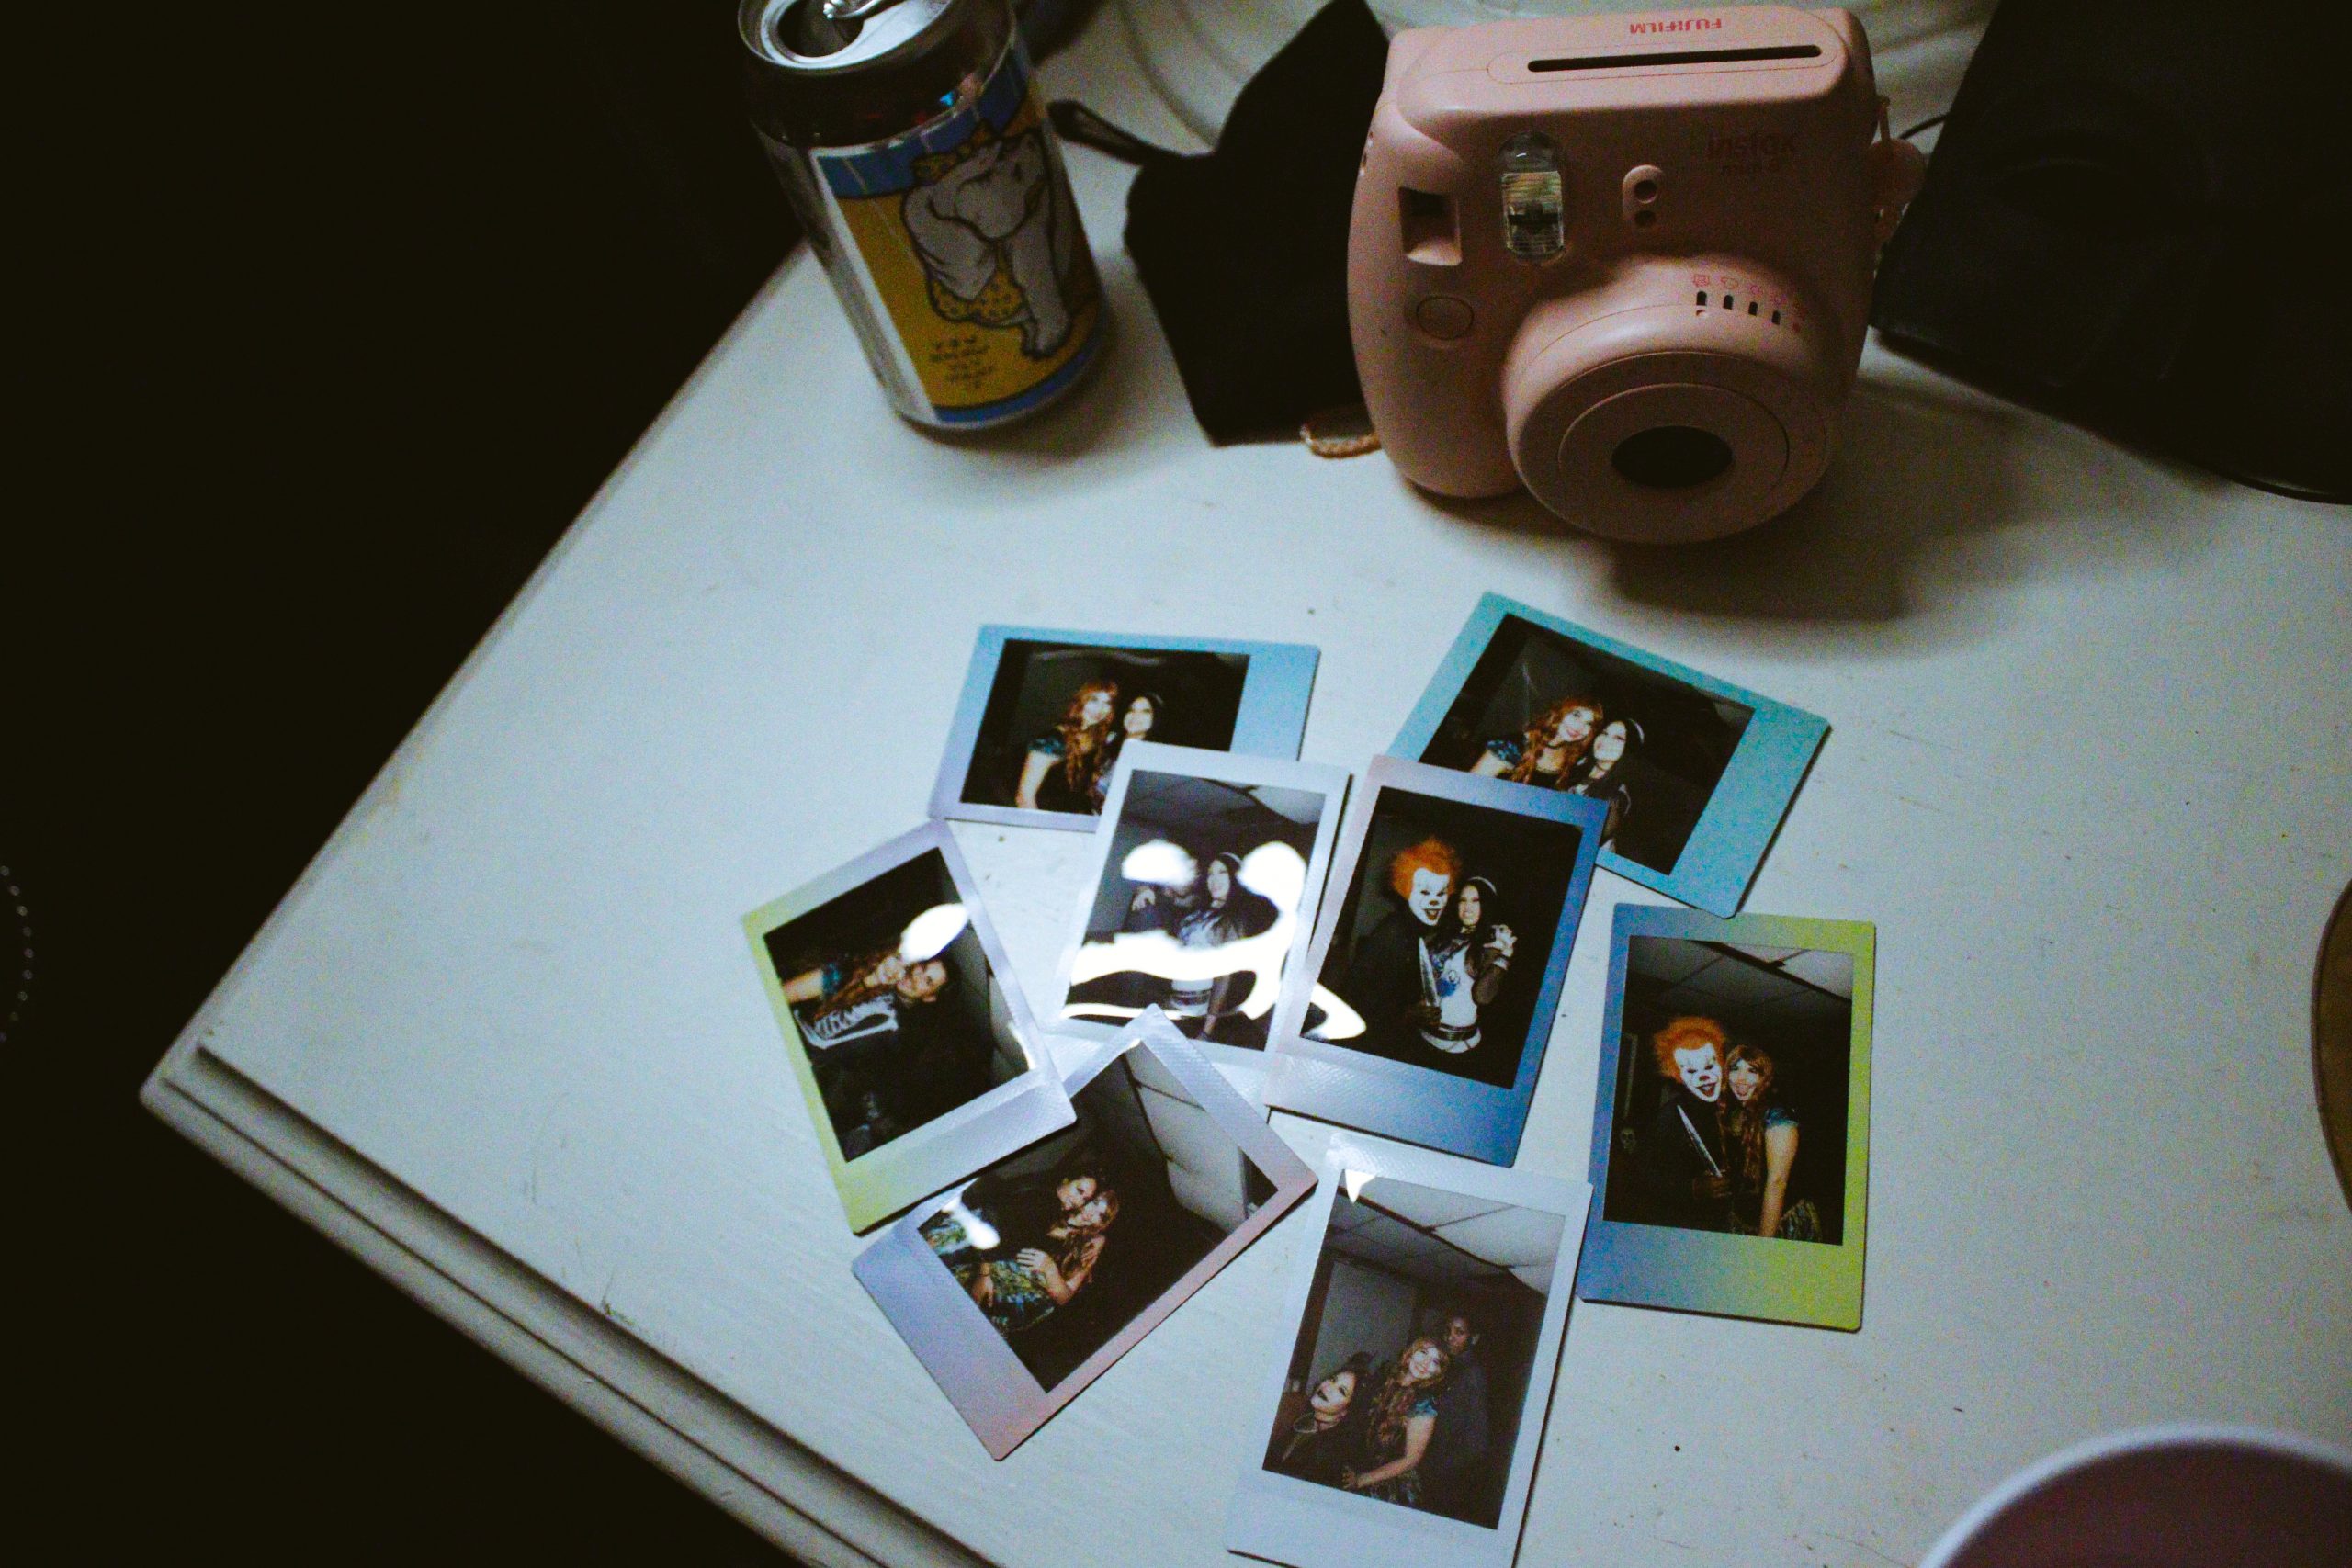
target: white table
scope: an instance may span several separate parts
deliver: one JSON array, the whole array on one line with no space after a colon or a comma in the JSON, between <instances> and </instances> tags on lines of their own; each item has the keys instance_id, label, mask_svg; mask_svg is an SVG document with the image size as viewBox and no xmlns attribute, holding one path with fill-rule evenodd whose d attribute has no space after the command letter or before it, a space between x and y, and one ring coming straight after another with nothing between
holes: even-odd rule
<instances>
[{"instance_id":1,"label":"white table","mask_svg":"<svg viewBox=\"0 0 2352 1568\"><path fill-rule=\"evenodd\" d=\"M1070 158L1119 326L1110 362L1060 413L983 444L934 443L888 415L816 267L797 254L722 342L413 734L158 1069L146 1096L157 1112L577 1407L747 1520L818 1561L1071 1562L1058 1532L1083 1519L1087 1562L1216 1563L1231 1478L1258 1454L1285 1268L1315 1238L1282 1224L1003 1465L990 1462L852 1279L847 1233L736 921L742 912L919 820L976 626L984 620L1315 641L1324 657L1305 754L1355 765L1386 743L1476 596L1493 587L1830 716L1835 729L1752 893L1750 909L1875 920L1881 954L1865 1324L1850 1335L1579 1303L1573 1317L1526 1528L1531 1563L1904 1562L2004 1472L2068 1439L2140 1421L2211 1416L2352 1439L2352 1224L2319 1139L2308 1038L2312 955L2352 849L2352 744L2343 699L2352 640L2352 520L2154 463L1871 351L1832 477L1795 521L1703 551L1629 554L1553 526L1529 502L1435 505L1377 458L1327 464L1289 445L1212 450L1197 431L1118 236L1127 171L1080 150ZM1585 1171L1609 908L1635 888L1599 877L1521 1160L1528 1169ZM1023 982L1043 989L1088 846L1077 834L961 831ZM1123 71L1119 28L1102 21L1049 75L1148 134L1181 135Z\"/></svg>"}]
</instances>

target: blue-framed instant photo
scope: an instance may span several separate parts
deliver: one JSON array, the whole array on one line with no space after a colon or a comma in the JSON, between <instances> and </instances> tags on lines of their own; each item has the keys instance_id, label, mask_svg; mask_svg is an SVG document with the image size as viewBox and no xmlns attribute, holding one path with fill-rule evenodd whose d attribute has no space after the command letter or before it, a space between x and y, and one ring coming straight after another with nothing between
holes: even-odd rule
<instances>
[{"instance_id":1,"label":"blue-framed instant photo","mask_svg":"<svg viewBox=\"0 0 2352 1568\"><path fill-rule=\"evenodd\" d=\"M1608 809L1600 863L1619 874L1719 916L1736 913L1829 727L1825 719L1491 592L1482 598L1391 748L1393 754L1437 766L1600 801Z\"/></svg>"},{"instance_id":2,"label":"blue-framed instant photo","mask_svg":"<svg viewBox=\"0 0 2352 1568\"><path fill-rule=\"evenodd\" d=\"M1091 1046L1063 1080L1076 1123L918 1208L859 1254L853 1271L993 1458L1002 1459L1120 1358L1315 1187L1315 1174L1155 1007L1111 1042Z\"/></svg>"},{"instance_id":3,"label":"blue-framed instant photo","mask_svg":"<svg viewBox=\"0 0 2352 1568\"><path fill-rule=\"evenodd\" d=\"M933 795L932 817L1091 831L1102 809L1119 753L1130 742L1145 740L1209 750L1296 760L1319 656L1313 646L992 626L981 626Z\"/></svg>"},{"instance_id":4,"label":"blue-framed instant photo","mask_svg":"<svg viewBox=\"0 0 2352 1568\"><path fill-rule=\"evenodd\" d=\"M1340 847L1307 961L1286 979L1268 1071L1268 1104L1494 1164L1514 1160L1556 1012L1607 811L1603 802L1381 756L1367 767Z\"/></svg>"},{"instance_id":5,"label":"blue-framed instant photo","mask_svg":"<svg viewBox=\"0 0 2352 1568\"><path fill-rule=\"evenodd\" d=\"M824 1156L854 1231L863 1232L974 1169L1069 1124L1073 1116L1060 1079L947 825L931 821L743 917L743 926Z\"/></svg>"},{"instance_id":6,"label":"blue-framed instant photo","mask_svg":"<svg viewBox=\"0 0 2352 1568\"><path fill-rule=\"evenodd\" d=\"M1615 910L1591 1145L1592 1211L1577 1285L1582 1298L1858 1330L1862 1306L1875 931L1868 923L1751 914L1725 919L1681 908L1620 904Z\"/></svg>"}]
</instances>

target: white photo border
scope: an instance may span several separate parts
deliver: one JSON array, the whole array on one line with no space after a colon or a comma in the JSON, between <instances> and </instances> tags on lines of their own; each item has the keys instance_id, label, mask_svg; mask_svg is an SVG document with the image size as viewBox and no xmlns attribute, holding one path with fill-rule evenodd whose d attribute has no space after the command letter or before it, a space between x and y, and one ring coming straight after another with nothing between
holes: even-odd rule
<instances>
[{"instance_id":1,"label":"white photo border","mask_svg":"<svg viewBox=\"0 0 2352 1568\"><path fill-rule=\"evenodd\" d=\"M1509 617L1520 619L1706 694L1747 705L1754 714L1670 872L1661 872L1604 849L1600 864L1621 876L1719 916L1736 914L1830 728L1821 716L1721 680L1494 592L1484 594L1389 749L1394 755L1419 760L1487 648Z\"/></svg>"},{"instance_id":2,"label":"white photo border","mask_svg":"<svg viewBox=\"0 0 2352 1568\"><path fill-rule=\"evenodd\" d=\"M1389 756L1373 758L1356 788L1307 960L1287 976L1268 1054L1266 1092L1268 1105L1493 1164L1509 1166L1516 1156L1561 1001L1569 958L1582 920L1607 810L1604 801L1525 786ZM1301 1034L1351 888L1354 886L1383 792L1392 788L1577 828L1578 843L1556 927L1553 930L1515 1082L1505 1089Z\"/></svg>"},{"instance_id":3,"label":"white photo border","mask_svg":"<svg viewBox=\"0 0 2352 1568\"><path fill-rule=\"evenodd\" d=\"M1155 1007L1146 1010L1120 1038L1087 1052L1064 1079L1065 1095L1074 1096L1131 1050L1147 1052L1179 1081L1274 1189L1260 1207L1051 1390L1042 1387L931 1249L918 1227L964 1190L960 1186L916 1208L872 1242L854 1261L853 1271L994 1460L1002 1460L1141 1340L1314 1189L1315 1173Z\"/></svg>"},{"instance_id":4,"label":"white photo border","mask_svg":"<svg viewBox=\"0 0 2352 1568\"><path fill-rule=\"evenodd\" d=\"M1065 1016L1074 964L1085 938L1091 908L1109 869L1108 859L1135 772L1236 784L1270 786L1318 794L1326 800L1309 854L1295 930L1283 961L1283 986L1267 1018L1267 1047L1262 1050L1197 1039L1188 1042L1207 1059L1248 1076L1260 1076L1279 1033L1289 979L1306 964L1307 949L1318 921L1333 851L1347 803L1352 775L1344 768L1140 741L1121 749L1099 823L1092 868L1080 901L1071 932L1063 945L1044 1027L1052 1034L1102 1043L1121 1038L1126 1025Z\"/></svg>"},{"instance_id":5,"label":"white photo border","mask_svg":"<svg viewBox=\"0 0 2352 1568\"><path fill-rule=\"evenodd\" d=\"M1302 1212L1314 1230L1287 1295L1286 1332L1259 1408L1269 1427L1282 1397L1338 1195L1360 1173L1562 1216L1562 1237L1545 1296L1544 1314L1525 1388L1502 1507L1496 1526L1490 1529L1277 1473L1256 1462L1242 1474L1228 1511L1226 1545L1234 1552L1303 1568L1352 1568L1361 1563L1428 1564L1432 1568L1508 1568L1515 1558L1555 1383L1592 1190L1587 1183L1480 1165L1433 1153L1343 1134L1333 1138L1323 1162L1321 1189Z\"/></svg>"},{"instance_id":6,"label":"white photo border","mask_svg":"<svg viewBox=\"0 0 2352 1568\"><path fill-rule=\"evenodd\" d=\"M899 836L743 917L742 926L816 1131L819 1144L853 1231L862 1233L949 1183L1072 1123L1075 1116L1013 971L980 899L978 886L945 823L931 822ZM853 1159L844 1158L815 1075L808 1049L764 940L769 933L933 850L940 852L993 977L1001 987L1013 1033L1028 1061L1027 1070L937 1118Z\"/></svg>"},{"instance_id":7,"label":"white photo border","mask_svg":"<svg viewBox=\"0 0 2352 1568\"><path fill-rule=\"evenodd\" d=\"M1310 645L1030 627L991 624L981 626L933 793L930 810L932 818L1091 832L1098 819L1093 814L1037 810L969 803L962 799L988 703L1010 642L1034 641L1110 649L1243 655L1248 660L1229 752L1295 761L1300 750L1320 653Z\"/></svg>"}]
</instances>

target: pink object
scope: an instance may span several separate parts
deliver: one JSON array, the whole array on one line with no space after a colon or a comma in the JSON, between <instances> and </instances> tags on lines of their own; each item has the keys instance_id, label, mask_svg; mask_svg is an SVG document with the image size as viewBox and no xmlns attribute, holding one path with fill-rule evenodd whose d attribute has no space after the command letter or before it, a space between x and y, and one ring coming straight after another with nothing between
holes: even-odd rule
<instances>
[{"instance_id":1,"label":"pink object","mask_svg":"<svg viewBox=\"0 0 2352 1568\"><path fill-rule=\"evenodd\" d=\"M1356 188L1351 230L1350 313L1355 357L1374 429L1406 477L1438 493L1476 498L1527 487L1552 511L1595 532L1627 539L1683 542L1724 536L1783 512L1815 483L1830 460L1837 415L1860 357L1879 234L1917 186L1919 162L1908 145L1885 141L1865 36L1848 13L1762 6L1701 12L1609 15L1408 31L1395 38Z\"/></svg>"},{"instance_id":2,"label":"pink object","mask_svg":"<svg viewBox=\"0 0 2352 1568\"><path fill-rule=\"evenodd\" d=\"M2134 1568L2340 1568L2352 1558L2352 1454L2310 1439L2245 1427L2180 1424L2123 1432L2069 1449L2020 1472L1969 1510L1926 1555L1919 1568L2083 1568L2101 1564L2131 1564Z\"/></svg>"}]
</instances>

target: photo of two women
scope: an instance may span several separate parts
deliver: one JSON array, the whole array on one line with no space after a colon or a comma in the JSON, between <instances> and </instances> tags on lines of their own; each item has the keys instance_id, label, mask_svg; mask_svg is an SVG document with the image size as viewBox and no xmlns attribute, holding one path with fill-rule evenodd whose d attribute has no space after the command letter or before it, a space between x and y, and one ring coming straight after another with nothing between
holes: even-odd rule
<instances>
[{"instance_id":1,"label":"photo of two women","mask_svg":"<svg viewBox=\"0 0 2352 1568\"><path fill-rule=\"evenodd\" d=\"M1498 1523L1565 1222L1561 1215L1376 1177L1335 1201L1262 1467L1275 1473L1491 1529Z\"/></svg>"},{"instance_id":2,"label":"photo of two women","mask_svg":"<svg viewBox=\"0 0 2352 1568\"><path fill-rule=\"evenodd\" d=\"M1013 640L1004 644L959 797L967 803L1082 815L1100 815L1119 753L1129 742L1142 740L1225 751L1230 748L1250 670L1248 655L1179 649L1129 649Z\"/></svg>"},{"instance_id":3,"label":"photo of two women","mask_svg":"<svg viewBox=\"0 0 2352 1568\"><path fill-rule=\"evenodd\" d=\"M1513 615L1506 616L1419 757L1425 762L1600 799L1609 807L1601 846L1656 871L1672 872L1754 715L1744 705L1711 695L1679 681Z\"/></svg>"},{"instance_id":4,"label":"photo of two women","mask_svg":"<svg viewBox=\"0 0 2352 1568\"><path fill-rule=\"evenodd\" d=\"M1140 1047L1120 1055L1072 1097L1075 1125L991 1167L918 1228L931 1250L1042 1389L1053 1390L1272 1196L1273 1186L1167 1068Z\"/></svg>"},{"instance_id":5,"label":"photo of two women","mask_svg":"<svg viewBox=\"0 0 2352 1568\"><path fill-rule=\"evenodd\" d=\"M1843 1242L1854 965L1850 953L1639 936L1629 940L1611 1151L1603 1213L1610 1220L1834 1245Z\"/></svg>"}]
</instances>

